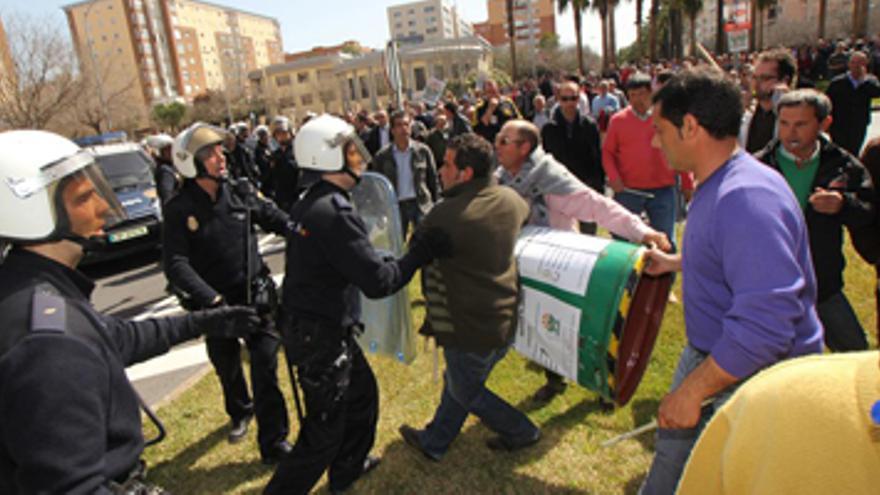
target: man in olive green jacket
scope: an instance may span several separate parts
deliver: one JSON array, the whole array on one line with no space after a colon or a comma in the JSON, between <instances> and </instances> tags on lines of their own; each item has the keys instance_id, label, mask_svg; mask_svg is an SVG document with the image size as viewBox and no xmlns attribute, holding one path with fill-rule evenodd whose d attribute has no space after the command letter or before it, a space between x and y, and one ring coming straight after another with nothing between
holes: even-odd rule
<instances>
[{"instance_id":1,"label":"man in olive green jacket","mask_svg":"<svg viewBox=\"0 0 880 495\"><path fill-rule=\"evenodd\" d=\"M475 134L457 136L449 144L439 174L444 188L443 199L424 219L424 227L438 227L450 234L454 248L453 256L426 266L423 273L427 306L426 329L444 349L446 368L442 396L433 420L421 431L404 424L399 430L406 442L431 460L439 461L458 434L468 414L473 413L488 427L498 434L486 443L493 450L515 450L532 445L540 439L540 431L525 415L487 389L485 383L494 366L507 353L516 325L518 286L514 250L517 237L529 214L529 207L515 190L496 185L493 176L493 149L489 143Z\"/></svg>"}]
</instances>

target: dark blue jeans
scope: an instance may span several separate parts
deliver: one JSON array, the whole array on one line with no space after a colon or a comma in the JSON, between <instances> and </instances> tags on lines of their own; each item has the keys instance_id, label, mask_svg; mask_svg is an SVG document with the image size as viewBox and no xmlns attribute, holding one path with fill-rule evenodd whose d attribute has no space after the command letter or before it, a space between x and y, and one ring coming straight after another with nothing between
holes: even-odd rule
<instances>
[{"instance_id":1,"label":"dark blue jeans","mask_svg":"<svg viewBox=\"0 0 880 495\"><path fill-rule=\"evenodd\" d=\"M446 362L446 370L444 374L444 385L440 403L433 419L422 434L420 440L422 445L428 454L438 459L442 457L459 433L469 413L477 415L487 427L506 438L517 439L534 436L538 428L521 412L486 388L485 383L494 367L506 354L508 346L484 354L458 351L454 349L444 348L444 355Z\"/></svg>"},{"instance_id":2,"label":"dark blue jeans","mask_svg":"<svg viewBox=\"0 0 880 495\"><path fill-rule=\"evenodd\" d=\"M627 192L615 193L614 199L632 213L639 215L646 211L651 227L666 234L672 244L675 245L675 234L674 230L676 215L676 192L674 186L654 189L640 189L642 192L653 195L653 198Z\"/></svg>"},{"instance_id":3,"label":"dark blue jeans","mask_svg":"<svg viewBox=\"0 0 880 495\"><path fill-rule=\"evenodd\" d=\"M834 352L858 351L868 349L868 344L865 333L852 307L842 291L817 304L817 311L824 328L825 345Z\"/></svg>"},{"instance_id":4,"label":"dark blue jeans","mask_svg":"<svg viewBox=\"0 0 880 495\"><path fill-rule=\"evenodd\" d=\"M412 225L413 231L418 227L422 217L422 213L417 199L409 199L398 202L401 216L401 223L403 238L405 242L407 234L410 225Z\"/></svg>"}]
</instances>

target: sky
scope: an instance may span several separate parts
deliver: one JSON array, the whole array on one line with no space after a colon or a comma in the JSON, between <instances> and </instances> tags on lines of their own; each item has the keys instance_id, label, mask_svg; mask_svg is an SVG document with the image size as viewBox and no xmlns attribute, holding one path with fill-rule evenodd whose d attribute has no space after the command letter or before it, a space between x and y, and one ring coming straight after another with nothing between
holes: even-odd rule
<instances>
[{"instance_id":1,"label":"sky","mask_svg":"<svg viewBox=\"0 0 880 495\"><path fill-rule=\"evenodd\" d=\"M277 18L280 23L285 53L306 50L314 46L337 44L346 40L353 39L366 46L377 48L384 46L389 36L386 12L386 7L407 2L400 0L327 0L323 1L303 0L213 0L214 3ZM62 29L67 30L67 24L61 7L74 2L73 0L0 0L0 17L18 14L41 18L48 17ZM620 49L635 40L635 9L633 0L624 0L616 13L617 45ZM463 18L471 22L481 22L487 19L486 0L457 0L457 6ZM597 16L591 12L584 20L584 43L598 53L601 49L600 23ZM556 28L563 45L574 44L575 39L571 8L563 15L557 15Z\"/></svg>"}]
</instances>

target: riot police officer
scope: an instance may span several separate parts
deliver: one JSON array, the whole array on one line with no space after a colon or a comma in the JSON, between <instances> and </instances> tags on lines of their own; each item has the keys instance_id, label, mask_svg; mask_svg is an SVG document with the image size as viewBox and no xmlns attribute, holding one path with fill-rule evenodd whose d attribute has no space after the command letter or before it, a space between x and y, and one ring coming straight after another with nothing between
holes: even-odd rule
<instances>
[{"instance_id":1,"label":"riot police officer","mask_svg":"<svg viewBox=\"0 0 880 495\"><path fill-rule=\"evenodd\" d=\"M407 284L416 270L435 257L449 252L448 237L438 231L416 232L406 255L397 260L381 258L370 244L365 225L350 203L349 192L357 183L370 158L352 126L333 116L323 115L311 120L301 128L294 144L297 161L302 169L320 176L291 210L292 232L288 238L280 324L288 360L296 366L306 410L293 452L282 461L266 489L267 494L303 494L308 492L327 468L331 493L346 490L363 474L378 465L378 458L367 456L374 443L378 414L378 388L372 370L354 339L360 325L360 289L367 297L378 298L392 294Z\"/></svg>"},{"instance_id":2,"label":"riot police officer","mask_svg":"<svg viewBox=\"0 0 880 495\"><path fill-rule=\"evenodd\" d=\"M146 139L147 144L152 151L152 156L156 165L154 175L158 194L162 206L176 193L182 182L182 178L177 172L173 165L171 153L173 142L173 138L166 134L157 134Z\"/></svg>"},{"instance_id":3,"label":"riot police officer","mask_svg":"<svg viewBox=\"0 0 880 495\"><path fill-rule=\"evenodd\" d=\"M273 152L271 159L272 163L272 188L274 192L274 198L279 207L285 212L289 212L291 207L299 195L299 168L294 156L293 143L294 134L287 117L279 116L272 122L272 136L279 147Z\"/></svg>"},{"instance_id":4,"label":"riot police officer","mask_svg":"<svg viewBox=\"0 0 880 495\"><path fill-rule=\"evenodd\" d=\"M0 392L0 493L8 495L39 493L148 493L140 459L144 446L139 407L140 399L126 376L124 367L166 352L171 346L199 335L207 328L216 334L232 335L233 328L245 333L256 326L247 319L257 319L252 308L227 307L170 318L128 321L97 313L88 300L95 284L75 268L87 250L100 245L104 223L125 214L91 155L63 137L43 131L17 130L0 134L0 238L13 246L0 271ZM154 486L149 493L165 493Z\"/></svg>"},{"instance_id":5,"label":"riot police officer","mask_svg":"<svg viewBox=\"0 0 880 495\"><path fill-rule=\"evenodd\" d=\"M280 343L272 328L274 307L277 303L274 283L259 253L252 220L268 231L286 235L289 229L288 217L271 202L254 193L254 188L246 181L232 182L228 180L222 146L225 131L202 123L196 123L179 134L175 139L173 156L176 168L185 179L179 193L165 206L163 230L163 261L166 278L188 309L210 308L227 303L254 305L264 318L264 330L245 339L250 355L253 401L248 390L241 363L241 347L238 339L207 338L207 351L223 389L225 409L232 421L228 439L232 444L244 438L251 418L256 414L260 452L264 463L272 464L289 451L287 410L277 383L277 353Z\"/></svg>"},{"instance_id":6,"label":"riot police officer","mask_svg":"<svg viewBox=\"0 0 880 495\"><path fill-rule=\"evenodd\" d=\"M270 139L268 126L262 125L258 125L254 132L256 139L254 147L254 163L259 173L259 189L266 197L273 197L273 186L271 182L271 166L270 162L272 154L270 147Z\"/></svg>"}]
</instances>

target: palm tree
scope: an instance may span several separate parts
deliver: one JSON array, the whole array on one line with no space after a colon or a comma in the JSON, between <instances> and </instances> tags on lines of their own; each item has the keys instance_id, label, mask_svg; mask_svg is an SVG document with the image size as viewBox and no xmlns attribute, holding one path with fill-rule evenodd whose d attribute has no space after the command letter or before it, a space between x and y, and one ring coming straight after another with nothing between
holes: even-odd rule
<instances>
[{"instance_id":1,"label":"palm tree","mask_svg":"<svg viewBox=\"0 0 880 495\"><path fill-rule=\"evenodd\" d=\"M636 13L636 17L635 22L637 38L636 42L636 46L639 47L639 52L641 56L642 54L641 50L642 44L642 35L641 31L643 11L643 0L635 0Z\"/></svg>"},{"instance_id":2,"label":"palm tree","mask_svg":"<svg viewBox=\"0 0 880 495\"><path fill-rule=\"evenodd\" d=\"M516 81L517 66L516 59L516 43L514 17L513 0L506 0L506 8L508 24L508 36L510 45L511 61L511 80Z\"/></svg>"},{"instance_id":3,"label":"palm tree","mask_svg":"<svg viewBox=\"0 0 880 495\"><path fill-rule=\"evenodd\" d=\"M868 0L853 0L852 25L852 35L857 38L866 36L867 31L867 23L869 15L869 4Z\"/></svg>"},{"instance_id":4,"label":"palm tree","mask_svg":"<svg viewBox=\"0 0 880 495\"><path fill-rule=\"evenodd\" d=\"M616 40L615 11L619 4L619 0L608 0L608 4L607 21L608 27L610 62L617 64L616 55L617 51Z\"/></svg>"},{"instance_id":5,"label":"palm tree","mask_svg":"<svg viewBox=\"0 0 880 495\"><path fill-rule=\"evenodd\" d=\"M576 47L579 70L582 76L586 74L584 66L582 35L582 14L589 6L589 0L557 0L558 7L558 11L561 15L571 4L573 11L576 39Z\"/></svg>"},{"instance_id":6,"label":"palm tree","mask_svg":"<svg viewBox=\"0 0 880 495\"><path fill-rule=\"evenodd\" d=\"M827 11L827 0L819 0L818 30L817 37L820 38L824 38L825 36L826 15Z\"/></svg>"},{"instance_id":7,"label":"palm tree","mask_svg":"<svg viewBox=\"0 0 880 495\"><path fill-rule=\"evenodd\" d=\"M610 4L610 0L593 0L593 8L599 13L601 24L602 48L602 64L603 68L607 67L609 60L609 53L610 49L608 31L608 20Z\"/></svg>"},{"instance_id":8,"label":"palm tree","mask_svg":"<svg viewBox=\"0 0 880 495\"><path fill-rule=\"evenodd\" d=\"M716 36L715 51L717 56L725 52L725 39L726 38L724 30L724 0L717 0L716 7Z\"/></svg>"},{"instance_id":9,"label":"palm tree","mask_svg":"<svg viewBox=\"0 0 880 495\"><path fill-rule=\"evenodd\" d=\"M703 0L679 0L680 6L681 8L688 17L690 24L689 28L690 42L690 56L697 56L696 39L696 19L703 6Z\"/></svg>"},{"instance_id":10,"label":"palm tree","mask_svg":"<svg viewBox=\"0 0 880 495\"><path fill-rule=\"evenodd\" d=\"M657 26L659 14L659 4L661 0L651 0L650 8L649 29L649 57L653 63L657 59Z\"/></svg>"}]
</instances>

